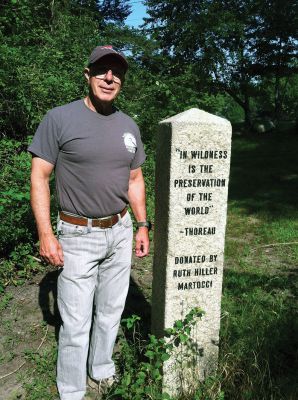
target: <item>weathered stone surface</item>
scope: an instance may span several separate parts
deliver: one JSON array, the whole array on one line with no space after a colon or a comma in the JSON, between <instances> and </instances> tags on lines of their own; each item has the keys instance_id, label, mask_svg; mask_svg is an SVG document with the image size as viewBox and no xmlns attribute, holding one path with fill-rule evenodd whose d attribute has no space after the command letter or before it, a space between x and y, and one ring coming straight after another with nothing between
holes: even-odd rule
<instances>
[{"instance_id":1,"label":"weathered stone surface","mask_svg":"<svg viewBox=\"0 0 298 400\"><path fill-rule=\"evenodd\" d=\"M217 367L223 265L229 172L231 148L231 125L229 121L198 109L192 109L161 122L157 142L156 179L156 206L154 244L155 248L153 274L152 315L152 325L154 333L161 336L165 328L172 326L175 320L183 318L193 307L201 307L206 313L196 325L193 332L193 347L189 358L185 353L185 349L180 348L175 355L164 365L164 388L173 394L191 386L193 382L206 377Z\"/></svg>"}]
</instances>

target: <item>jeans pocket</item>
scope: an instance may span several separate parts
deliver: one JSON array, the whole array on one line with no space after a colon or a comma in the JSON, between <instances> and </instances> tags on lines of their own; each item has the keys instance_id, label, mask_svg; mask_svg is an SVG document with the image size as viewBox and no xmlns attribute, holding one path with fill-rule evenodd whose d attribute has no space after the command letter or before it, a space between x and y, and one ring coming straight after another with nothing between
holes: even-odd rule
<instances>
[{"instance_id":1,"label":"jeans pocket","mask_svg":"<svg viewBox=\"0 0 298 400\"><path fill-rule=\"evenodd\" d=\"M131 217L128 211L127 211L125 215L121 218L121 221L122 225L126 228L131 228L133 224Z\"/></svg>"},{"instance_id":2,"label":"jeans pocket","mask_svg":"<svg viewBox=\"0 0 298 400\"><path fill-rule=\"evenodd\" d=\"M64 238L68 238L80 236L84 235L88 233L88 227L86 226L74 225L64 221L60 220L59 221L57 225L57 231L59 239Z\"/></svg>"}]
</instances>

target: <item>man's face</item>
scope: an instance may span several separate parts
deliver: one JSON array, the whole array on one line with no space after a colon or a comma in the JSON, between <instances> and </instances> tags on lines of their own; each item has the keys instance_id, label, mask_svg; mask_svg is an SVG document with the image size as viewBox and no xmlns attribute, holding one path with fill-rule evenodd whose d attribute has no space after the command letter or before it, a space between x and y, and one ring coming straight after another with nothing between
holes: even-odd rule
<instances>
[{"instance_id":1,"label":"man's face","mask_svg":"<svg viewBox=\"0 0 298 400\"><path fill-rule=\"evenodd\" d=\"M89 87L91 91L94 98L98 101L105 103L112 103L119 93L123 82L125 73L122 65L120 61L116 58L112 56L106 56L97 62L91 65L90 68L86 68L85 75L88 81Z\"/></svg>"}]
</instances>

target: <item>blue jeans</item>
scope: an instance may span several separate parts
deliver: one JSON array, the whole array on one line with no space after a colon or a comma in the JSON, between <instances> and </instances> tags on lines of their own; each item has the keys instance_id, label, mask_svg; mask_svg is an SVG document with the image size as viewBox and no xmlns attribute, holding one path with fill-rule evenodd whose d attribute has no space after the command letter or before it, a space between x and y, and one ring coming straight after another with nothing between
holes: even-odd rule
<instances>
[{"instance_id":1,"label":"blue jeans","mask_svg":"<svg viewBox=\"0 0 298 400\"><path fill-rule=\"evenodd\" d=\"M73 225L60 220L57 227L59 240L62 246L64 255L64 266L58 278L58 305L63 323L60 329L59 338L57 370L57 384L61 400L82 400L86 391L87 363L89 376L97 380L111 377L115 372L115 366L112 357L113 350L128 290L131 264L133 231L131 218L128 212L112 227L104 229L96 227L85 227ZM92 315L93 319L91 338L89 343Z\"/></svg>"}]
</instances>

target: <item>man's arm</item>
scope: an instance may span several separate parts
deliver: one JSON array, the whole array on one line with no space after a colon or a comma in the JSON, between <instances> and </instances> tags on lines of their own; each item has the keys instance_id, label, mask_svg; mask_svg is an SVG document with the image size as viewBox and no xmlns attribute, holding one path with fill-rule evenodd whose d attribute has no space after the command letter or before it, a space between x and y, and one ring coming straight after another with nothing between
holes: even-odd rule
<instances>
[{"instance_id":1,"label":"man's arm","mask_svg":"<svg viewBox=\"0 0 298 400\"><path fill-rule=\"evenodd\" d=\"M64 261L62 248L55 236L53 232L50 220L50 195L49 180L54 167L54 165L38 157L32 157L31 180L31 205L36 221L40 244L40 255L49 263L56 266L62 266Z\"/></svg>"},{"instance_id":2,"label":"man's arm","mask_svg":"<svg viewBox=\"0 0 298 400\"><path fill-rule=\"evenodd\" d=\"M145 185L141 167L130 171L129 185L128 192L128 196L129 202L135 217L138 222L142 221L146 221L146 215L145 192ZM135 250L136 256L141 257L147 256L149 253L149 242L148 227L139 227L135 237L136 243Z\"/></svg>"}]
</instances>

